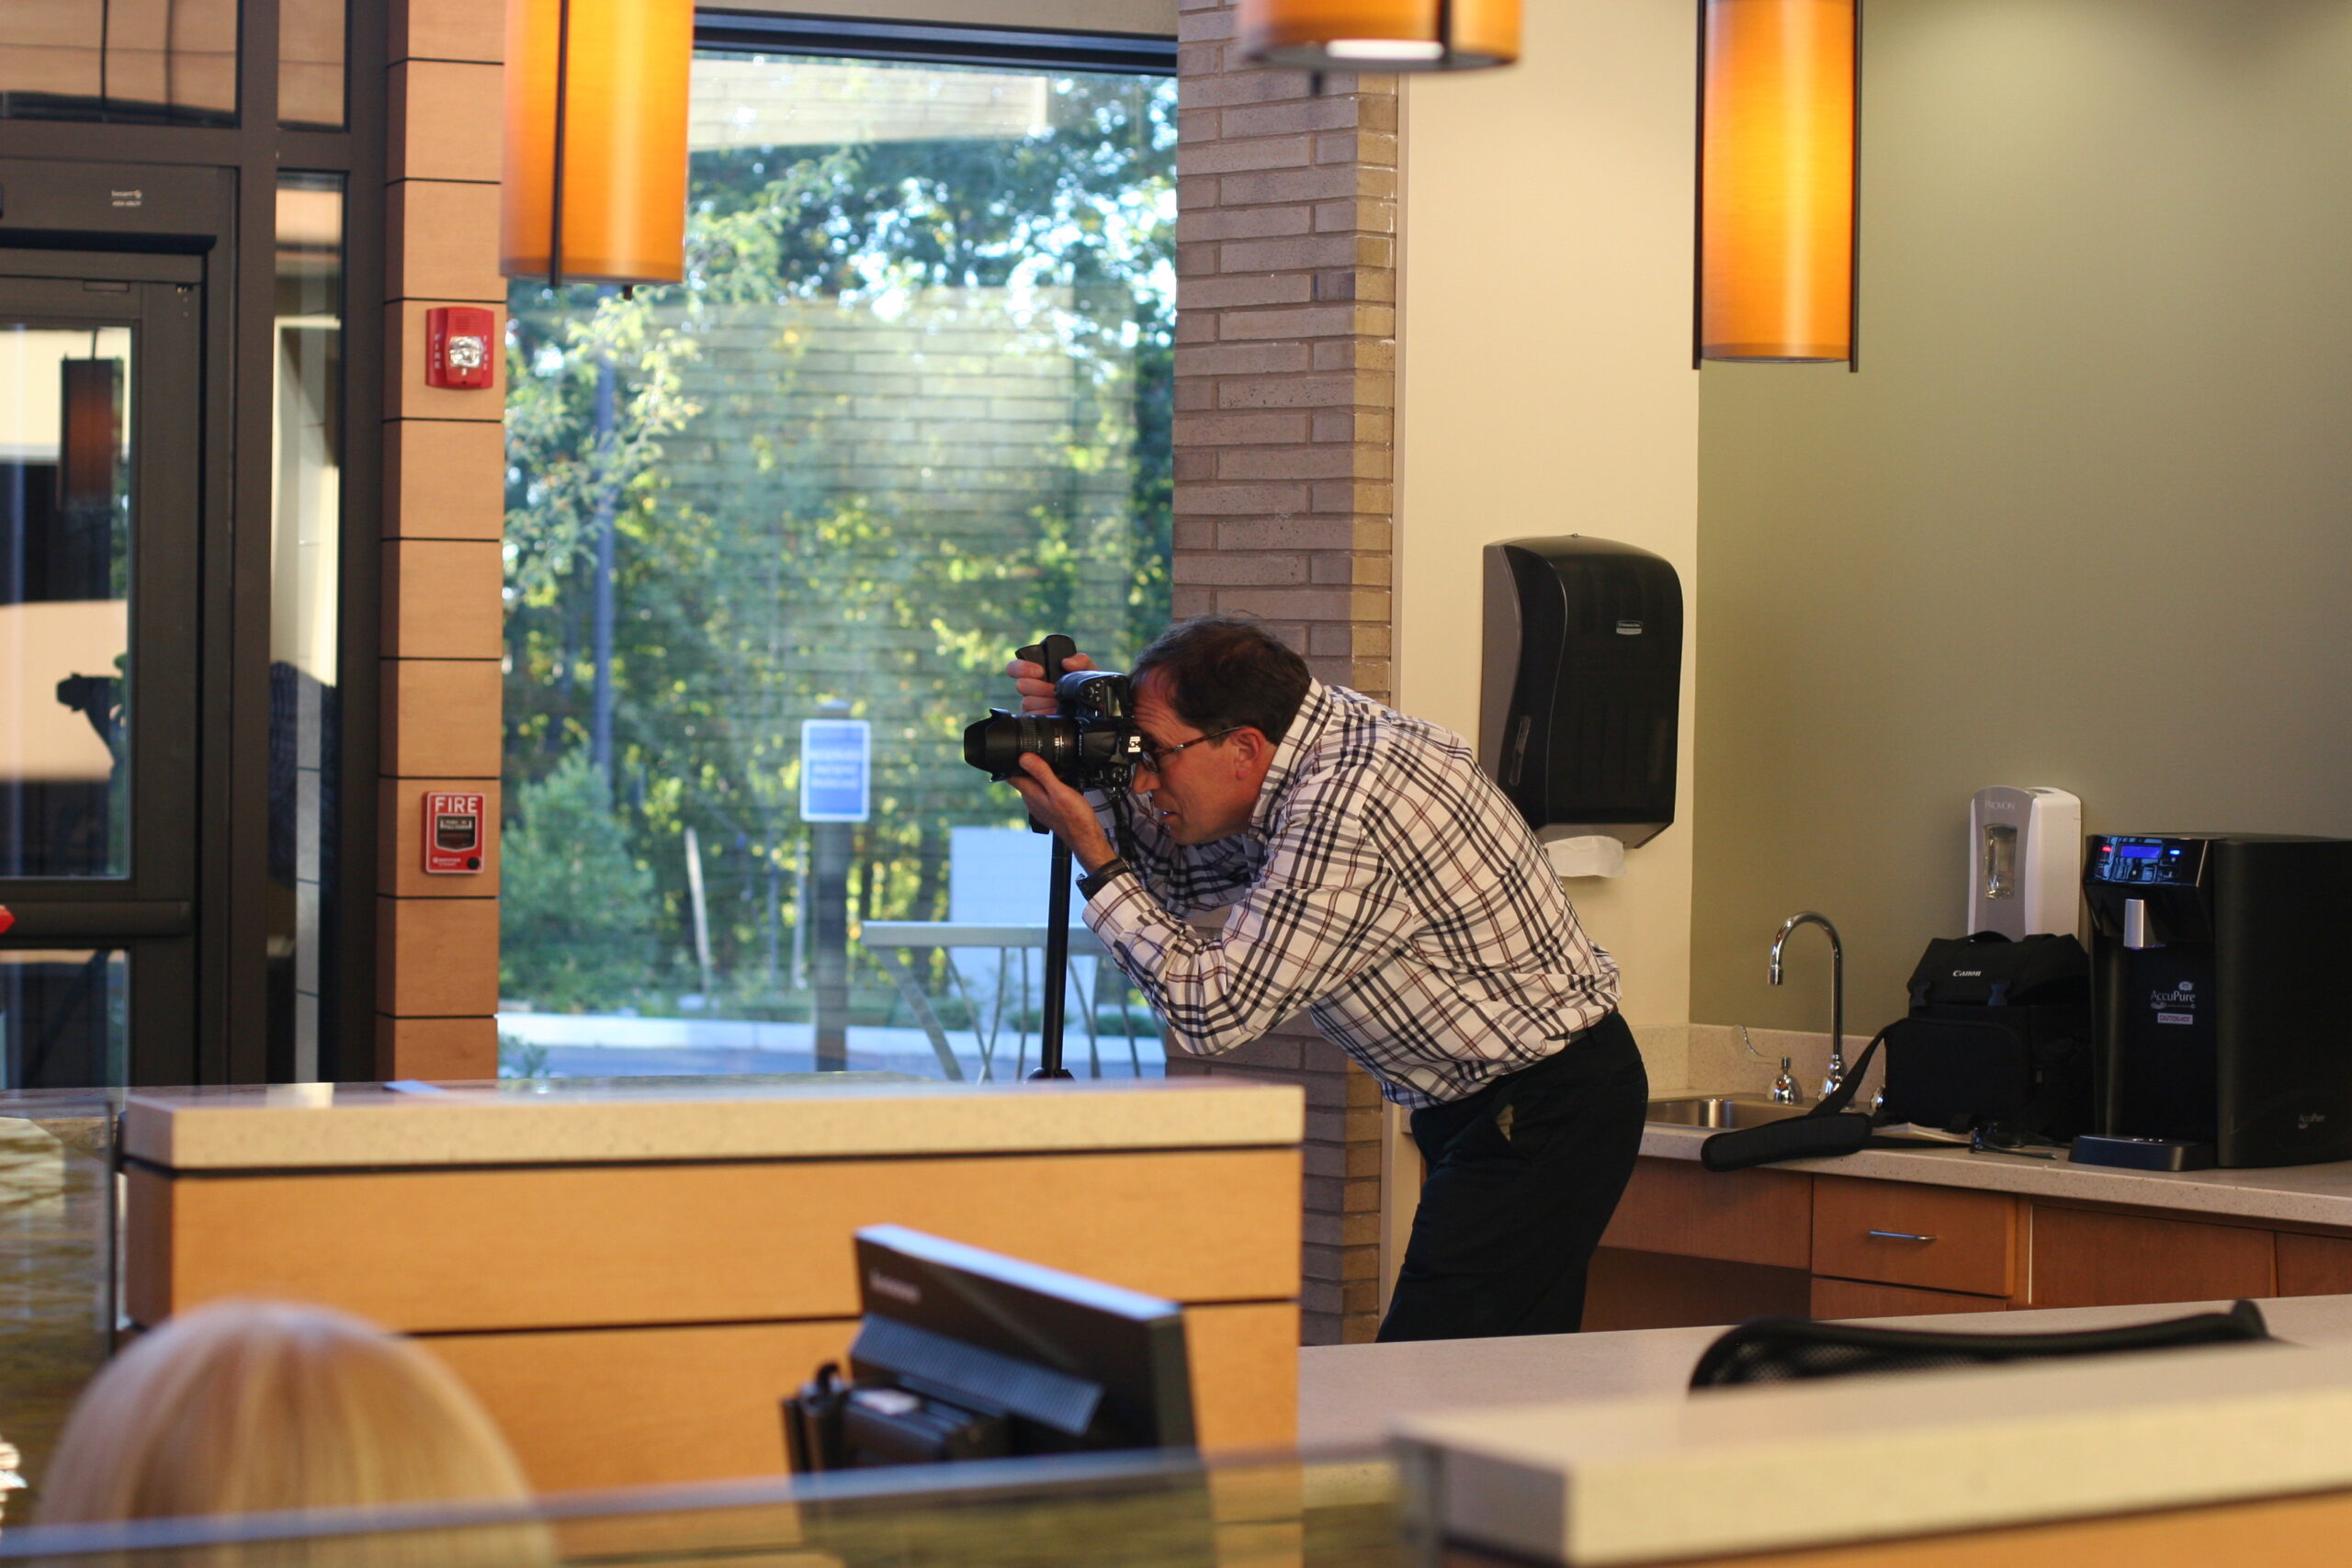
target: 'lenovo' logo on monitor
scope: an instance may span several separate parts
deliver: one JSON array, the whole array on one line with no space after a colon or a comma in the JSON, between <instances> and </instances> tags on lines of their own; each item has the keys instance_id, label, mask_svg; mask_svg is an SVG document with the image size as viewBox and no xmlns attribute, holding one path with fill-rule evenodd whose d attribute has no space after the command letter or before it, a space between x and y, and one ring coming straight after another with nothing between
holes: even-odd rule
<instances>
[{"instance_id":1,"label":"'lenovo' logo on monitor","mask_svg":"<svg viewBox=\"0 0 2352 1568\"><path fill-rule=\"evenodd\" d=\"M907 1304L921 1304L922 1292L915 1283L893 1278L876 1271L870 1271L867 1277L867 1285L875 1293L893 1299Z\"/></svg>"}]
</instances>

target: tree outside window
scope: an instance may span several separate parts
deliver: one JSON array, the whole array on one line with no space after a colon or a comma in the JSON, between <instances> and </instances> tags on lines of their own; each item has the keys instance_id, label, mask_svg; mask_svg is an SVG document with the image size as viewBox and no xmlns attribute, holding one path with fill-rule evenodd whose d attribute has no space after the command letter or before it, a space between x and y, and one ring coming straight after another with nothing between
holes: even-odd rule
<instances>
[{"instance_id":1,"label":"tree outside window","mask_svg":"<svg viewBox=\"0 0 2352 1568\"><path fill-rule=\"evenodd\" d=\"M874 800L852 874L852 920L947 917L955 829L1019 826L1018 802L961 762L960 729L1007 693L998 672L1013 647L1064 628L1105 663L1126 660L1169 620L1175 103L1168 78L714 54L697 59L686 280L634 293L519 283L510 300L503 993L526 1022L555 1012L612 1021L573 1070L737 1070L789 1064L763 1044L616 1046L665 1036L646 1019L805 1022L807 828L797 819L799 722L836 699L874 727ZM853 1025L911 1023L881 972L854 949ZM925 982L950 1027L969 1027L965 987L934 958ZM707 1040L790 1042L738 1027ZM517 1052L537 1068L565 1053L544 1045Z\"/></svg>"}]
</instances>

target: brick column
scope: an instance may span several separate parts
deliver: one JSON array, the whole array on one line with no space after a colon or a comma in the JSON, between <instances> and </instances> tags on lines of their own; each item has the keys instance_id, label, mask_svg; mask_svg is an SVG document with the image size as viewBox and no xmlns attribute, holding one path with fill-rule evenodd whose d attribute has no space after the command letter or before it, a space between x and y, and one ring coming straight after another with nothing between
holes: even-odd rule
<instances>
[{"instance_id":1,"label":"brick column","mask_svg":"<svg viewBox=\"0 0 2352 1568\"><path fill-rule=\"evenodd\" d=\"M423 383L424 310L435 304L488 305L503 321L504 286L496 265L503 141L503 11L460 0L395 0L389 100L387 331L379 895L378 1070L383 1077L489 1077L496 1073L495 1012L498 989L497 831L502 745L503 378L492 389L430 389ZM422 796L435 788L488 795L488 863L480 874L428 877L421 871Z\"/></svg>"},{"instance_id":2,"label":"brick column","mask_svg":"<svg viewBox=\"0 0 2352 1568\"><path fill-rule=\"evenodd\" d=\"M1177 615L1234 610L1262 616L1307 658L1317 677L1385 699L1392 694L1390 572L1397 99L1394 77L1330 75L1316 96L1305 73L1243 69L1234 58L1235 9L1227 0L1182 0L1173 584ZM1214 1062L1171 1061L1170 1072L1228 1073L1302 1082L1308 1096L1303 1333L1309 1344L1369 1340L1377 1322L1380 1200L1378 1092L1371 1079L1312 1031L1296 1025Z\"/></svg>"}]
</instances>

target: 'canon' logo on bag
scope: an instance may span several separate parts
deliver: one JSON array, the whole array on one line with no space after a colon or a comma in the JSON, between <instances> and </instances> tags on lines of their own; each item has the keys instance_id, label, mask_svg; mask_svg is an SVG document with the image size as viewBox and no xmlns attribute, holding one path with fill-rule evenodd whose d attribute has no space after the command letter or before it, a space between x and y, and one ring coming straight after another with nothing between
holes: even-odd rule
<instances>
[{"instance_id":1,"label":"'canon' logo on bag","mask_svg":"<svg viewBox=\"0 0 2352 1568\"><path fill-rule=\"evenodd\" d=\"M1953 977L1981 977L1983 971L1979 970L1955 970L1951 973Z\"/></svg>"}]
</instances>

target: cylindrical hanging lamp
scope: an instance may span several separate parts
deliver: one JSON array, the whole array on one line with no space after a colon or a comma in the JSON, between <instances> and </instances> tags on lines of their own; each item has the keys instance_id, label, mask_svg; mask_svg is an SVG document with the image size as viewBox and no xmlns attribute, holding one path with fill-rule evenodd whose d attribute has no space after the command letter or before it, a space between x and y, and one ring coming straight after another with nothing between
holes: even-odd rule
<instances>
[{"instance_id":1,"label":"cylindrical hanging lamp","mask_svg":"<svg viewBox=\"0 0 2352 1568\"><path fill-rule=\"evenodd\" d=\"M1853 362L1855 337L1860 0L1702 0L1699 252L1694 354L1696 359L1777 363Z\"/></svg>"},{"instance_id":2,"label":"cylindrical hanging lamp","mask_svg":"<svg viewBox=\"0 0 2352 1568\"><path fill-rule=\"evenodd\" d=\"M105 510L114 503L121 429L120 391L122 361L96 356L95 341L92 358L61 358L60 418L60 457L56 475L56 502L62 511Z\"/></svg>"},{"instance_id":3,"label":"cylindrical hanging lamp","mask_svg":"<svg viewBox=\"0 0 2352 1568\"><path fill-rule=\"evenodd\" d=\"M1317 71L1428 71L1479 68L1511 64L1520 57L1521 0L1241 0L1238 30L1243 58L1265 64Z\"/></svg>"},{"instance_id":4,"label":"cylindrical hanging lamp","mask_svg":"<svg viewBox=\"0 0 2352 1568\"><path fill-rule=\"evenodd\" d=\"M677 281L682 276L687 169L687 119L694 20L693 0L507 0L506 106L502 272L508 276L548 276L552 284L578 281L628 284Z\"/></svg>"}]
</instances>

